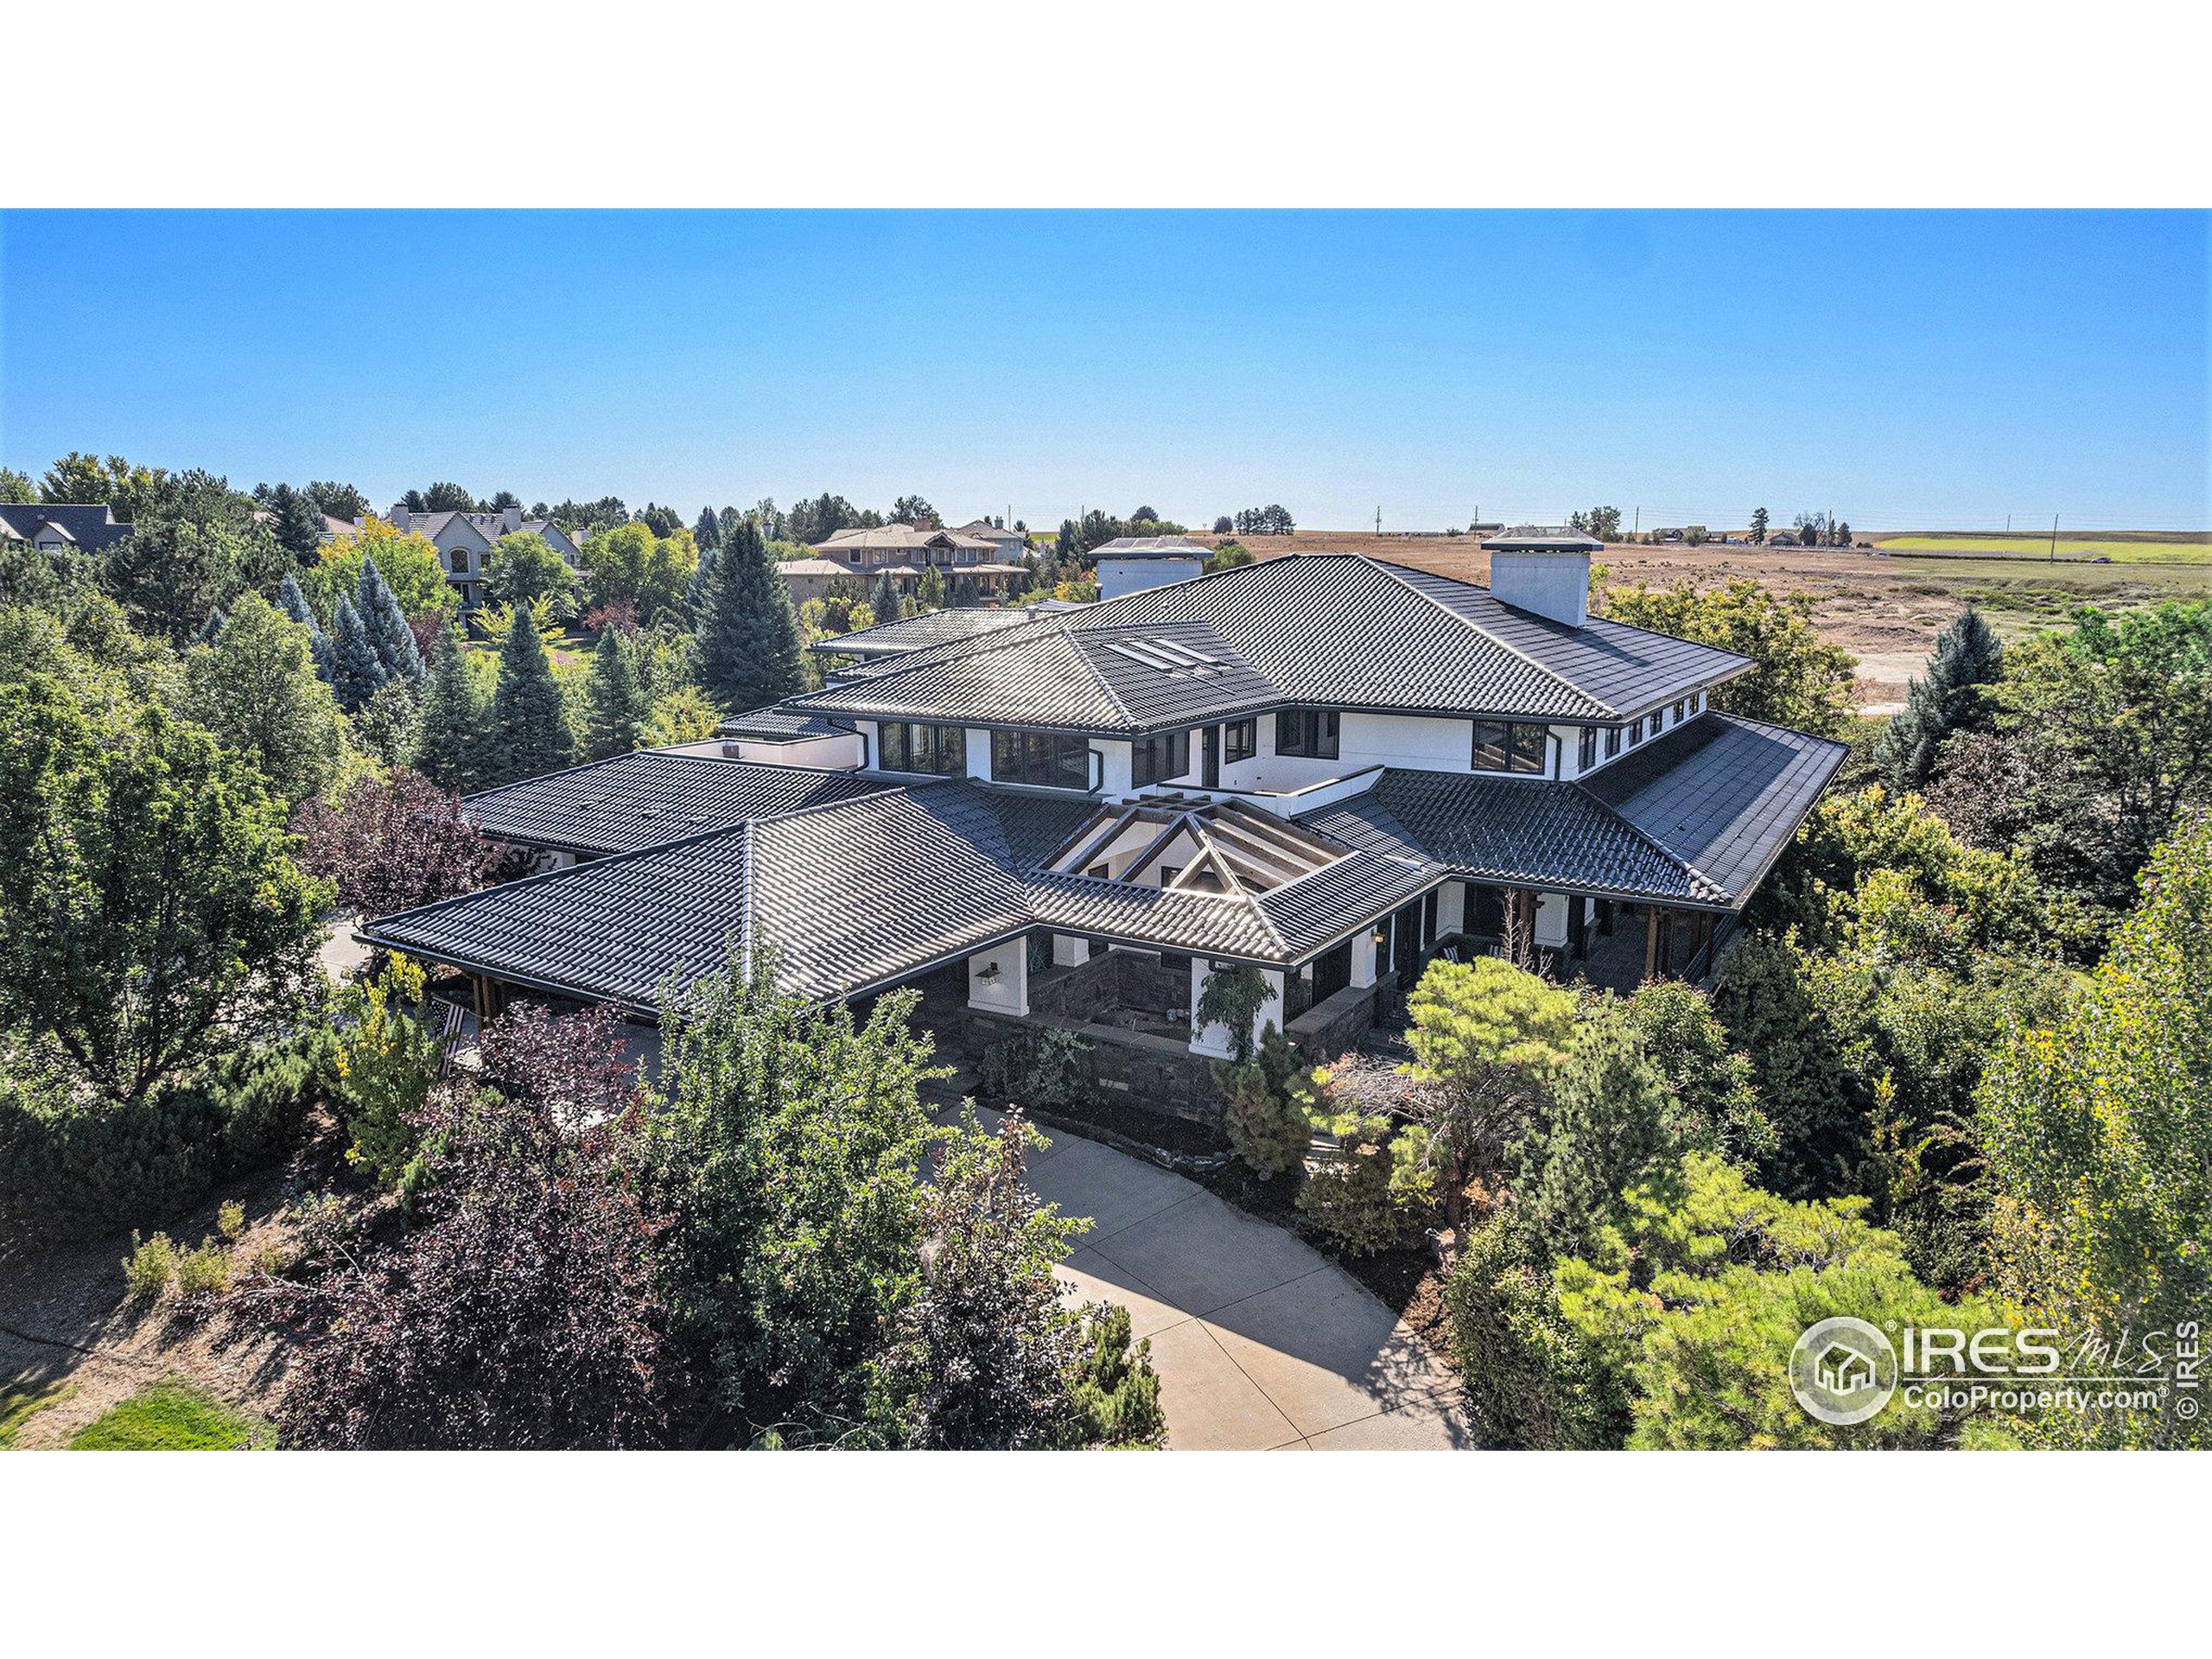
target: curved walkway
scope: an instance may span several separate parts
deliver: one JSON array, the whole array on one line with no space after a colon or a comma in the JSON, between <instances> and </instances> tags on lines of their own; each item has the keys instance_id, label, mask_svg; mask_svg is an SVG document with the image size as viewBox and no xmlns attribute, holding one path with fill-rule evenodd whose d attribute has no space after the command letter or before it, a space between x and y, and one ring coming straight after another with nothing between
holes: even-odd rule
<instances>
[{"instance_id":1,"label":"curved walkway","mask_svg":"<svg viewBox=\"0 0 2212 1659\"><path fill-rule=\"evenodd\" d=\"M1243 1212L1188 1179L1062 1130L1046 1130L1052 1143L1028 1162L1030 1185L1065 1214L1091 1217L1094 1224L1058 1272L1077 1300L1112 1301L1130 1309L1135 1337L1150 1338L1173 1449L1440 1449L1476 1444L1456 1378L1386 1306L1334 1263L1285 1230Z\"/></svg>"}]
</instances>

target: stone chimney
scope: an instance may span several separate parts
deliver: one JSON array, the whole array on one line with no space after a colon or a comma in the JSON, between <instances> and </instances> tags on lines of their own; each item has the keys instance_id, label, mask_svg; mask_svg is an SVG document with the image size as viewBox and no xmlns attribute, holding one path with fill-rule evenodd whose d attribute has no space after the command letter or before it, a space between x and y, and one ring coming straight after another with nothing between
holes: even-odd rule
<instances>
[{"instance_id":1,"label":"stone chimney","mask_svg":"<svg viewBox=\"0 0 2212 1659\"><path fill-rule=\"evenodd\" d=\"M1516 532L1484 541L1481 545L1491 556L1491 592L1498 601L1571 626L1586 625L1592 555L1603 550L1602 542L1569 531Z\"/></svg>"}]
</instances>

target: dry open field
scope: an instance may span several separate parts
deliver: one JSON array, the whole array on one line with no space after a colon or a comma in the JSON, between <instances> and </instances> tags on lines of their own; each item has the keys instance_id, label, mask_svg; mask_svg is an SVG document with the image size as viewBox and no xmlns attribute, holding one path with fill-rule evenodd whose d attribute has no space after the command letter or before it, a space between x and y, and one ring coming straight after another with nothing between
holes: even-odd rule
<instances>
[{"instance_id":1,"label":"dry open field","mask_svg":"<svg viewBox=\"0 0 2212 1659\"><path fill-rule=\"evenodd\" d=\"M1860 702L1879 708L1895 702L1925 662L1939 632L1968 601L1981 606L2002 636L2011 638L2063 622L2069 608L2084 602L2123 610L2171 599L2212 598L2212 563L2127 564L1993 556L1895 556L1876 552L1710 546L1699 548L1616 544L1609 547L1603 561L1609 582L1669 586L1688 578L1703 588L1747 576L1778 592L1804 592L1814 600L1813 619L1824 637L1861 658ZM1370 531L1300 531L1294 537L1239 537L1263 557L1294 551L1352 550L1464 579L1487 582L1489 560L1472 537L1378 536ZM2183 544L2182 557L2205 550L2205 542Z\"/></svg>"}]
</instances>

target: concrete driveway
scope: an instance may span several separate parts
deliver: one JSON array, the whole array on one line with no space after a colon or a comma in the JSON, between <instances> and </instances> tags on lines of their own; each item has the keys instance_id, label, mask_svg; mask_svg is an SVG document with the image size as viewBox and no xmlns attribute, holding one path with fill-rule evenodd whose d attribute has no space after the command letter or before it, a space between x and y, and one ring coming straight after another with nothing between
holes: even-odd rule
<instances>
[{"instance_id":1,"label":"concrete driveway","mask_svg":"<svg viewBox=\"0 0 2212 1659\"><path fill-rule=\"evenodd\" d=\"M1338 1266L1283 1230L1250 1217L1185 1179L1061 1130L1046 1130L1053 1143L1029 1162L1031 1185L1068 1215L1091 1217L1094 1225L1058 1271L1077 1300L1110 1300L1130 1309L1135 1337L1150 1338L1173 1449L1440 1449L1475 1444L1456 1380L1390 1310Z\"/></svg>"}]
</instances>

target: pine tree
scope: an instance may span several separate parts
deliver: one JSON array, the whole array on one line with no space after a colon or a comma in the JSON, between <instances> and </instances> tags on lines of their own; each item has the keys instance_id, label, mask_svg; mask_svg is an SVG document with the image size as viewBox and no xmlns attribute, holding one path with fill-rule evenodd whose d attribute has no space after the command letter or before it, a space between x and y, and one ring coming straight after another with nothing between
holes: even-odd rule
<instances>
[{"instance_id":1,"label":"pine tree","mask_svg":"<svg viewBox=\"0 0 2212 1659\"><path fill-rule=\"evenodd\" d=\"M444 789L466 792L485 783L484 753L487 736L488 709L467 670L466 655L457 633L448 629L436 647L416 741L413 767Z\"/></svg>"},{"instance_id":2,"label":"pine tree","mask_svg":"<svg viewBox=\"0 0 2212 1659\"><path fill-rule=\"evenodd\" d=\"M322 512L308 493L281 484L272 492L270 505L276 519L272 531L277 540L304 567L312 567L316 562L324 527Z\"/></svg>"},{"instance_id":3,"label":"pine tree","mask_svg":"<svg viewBox=\"0 0 2212 1659\"><path fill-rule=\"evenodd\" d=\"M350 595L340 594L334 614L332 645L332 684L342 708L350 714L362 708L389 677Z\"/></svg>"},{"instance_id":4,"label":"pine tree","mask_svg":"<svg viewBox=\"0 0 2212 1659\"><path fill-rule=\"evenodd\" d=\"M498 682L492 705L492 731L496 747L493 760L498 776L508 779L525 779L561 769L573 761L573 741L567 723L562 695L533 618L526 609L519 611L501 651Z\"/></svg>"},{"instance_id":5,"label":"pine tree","mask_svg":"<svg viewBox=\"0 0 2212 1659\"><path fill-rule=\"evenodd\" d=\"M698 626L708 583L720 556L719 548L710 549L702 546L699 565L688 582L685 598L685 611L695 629Z\"/></svg>"},{"instance_id":6,"label":"pine tree","mask_svg":"<svg viewBox=\"0 0 2212 1659\"><path fill-rule=\"evenodd\" d=\"M722 543L721 521L710 505L702 508L694 528L694 539L700 551L702 563L710 550L719 550Z\"/></svg>"},{"instance_id":7,"label":"pine tree","mask_svg":"<svg viewBox=\"0 0 2212 1659\"><path fill-rule=\"evenodd\" d=\"M588 684L587 748L592 760L628 753L638 747L639 734L652 701L639 674L636 651L629 637L611 627L602 632L595 646Z\"/></svg>"},{"instance_id":8,"label":"pine tree","mask_svg":"<svg viewBox=\"0 0 2212 1659\"><path fill-rule=\"evenodd\" d=\"M726 709L741 711L777 702L803 690L798 626L786 587L758 528L748 522L740 527L721 555L702 596L702 615L697 629L702 685Z\"/></svg>"},{"instance_id":9,"label":"pine tree","mask_svg":"<svg viewBox=\"0 0 2212 1659\"><path fill-rule=\"evenodd\" d=\"M1926 677L1911 683L1905 709L1891 720L1876 750L1875 760L1893 791L1917 790L1927 782L1941 745L1955 729L1977 728L1986 723L1986 696L1981 688L1996 683L2002 671L2002 645L1977 610L1970 606L1941 635Z\"/></svg>"},{"instance_id":10,"label":"pine tree","mask_svg":"<svg viewBox=\"0 0 2212 1659\"><path fill-rule=\"evenodd\" d=\"M356 611L387 678L403 677L419 684L425 672L419 652L397 597L376 565L373 555L365 556L354 596Z\"/></svg>"},{"instance_id":11,"label":"pine tree","mask_svg":"<svg viewBox=\"0 0 2212 1659\"><path fill-rule=\"evenodd\" d=\"M327 683L333 675L332 646L296 577L288 572L280 588L279 606L286 618L307 629L316 674Z\"/></svg>"},{"instance_id":12,"label":"pine tree","mask_svg":"<svg viewBox=\"0 0 2212 1659\"><path fill-rule=\"evenodd\" d=\"M898 588L888 569L880 574L871 593L870 609L878 624L899 620L901 613L901 601Z\"/></svg>"}]
</instances>

